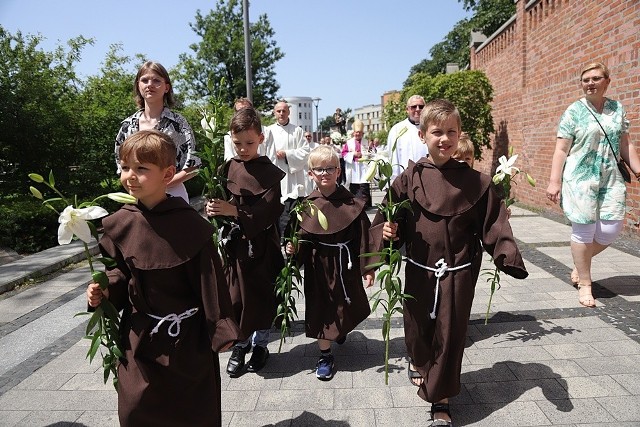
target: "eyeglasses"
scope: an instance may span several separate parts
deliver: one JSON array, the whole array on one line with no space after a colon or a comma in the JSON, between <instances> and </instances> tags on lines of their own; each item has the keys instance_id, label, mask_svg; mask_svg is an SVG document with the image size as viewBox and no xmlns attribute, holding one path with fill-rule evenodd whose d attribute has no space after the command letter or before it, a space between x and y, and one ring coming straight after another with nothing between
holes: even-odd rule
<instances>
[{"instance_id":1,"label":"eyeglasses","mask_svg":"<svg viewBox=\"0 0 640 427\"><path fill-rule=\"evenodd\" d=\"M419 104L417 105L411 105L408 107L412 110L420 109L420 110L426 107L425 106L424 104Z\"/></svg>"},{"instance_id":2,"label":"eyeglasses","mask_svg":"<svg viewBox=\"0 0 640 427\"><path fill-rule=\"evenodd\" d=\"M153 87L160 87L164 82L165 81L157 78L151 78L151 79L143 77L138 81L144 85L150 85Z\"/></svg>"},{"instance_id":3,"label":"eyeglasses","mask_svg":"<svg viewBox=\"0 0 640 427\"><path fill-rule=\"evenodd\" d=\"M587 84L591 81L595 83L597 83L604 79L606 77L600 76L594 76L596 77L586 78L581 79L582 83Z\"/></svg>"},{"instance_id":4,"label":"eyeglasses","mask_svg":"<svg viewBox=\"0 0 640 427\"><path fill-rule=\"evenodd\" d=\"M321 168L317 167L319 168L312 168L313 173L317 175L328 174L326 175L331 175L336 172L337 168L338 167L331 167Z\"/></svg>"}]
</instances>

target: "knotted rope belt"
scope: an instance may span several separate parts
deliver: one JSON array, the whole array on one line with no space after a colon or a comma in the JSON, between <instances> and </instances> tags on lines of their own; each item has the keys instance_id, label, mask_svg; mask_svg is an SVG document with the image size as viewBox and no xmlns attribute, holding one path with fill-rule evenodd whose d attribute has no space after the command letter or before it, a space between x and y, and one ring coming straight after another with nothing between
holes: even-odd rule
<instances>
[{"instance_id":1,"label":"knotted rope belt","mask_svg":"<svg viewBox=\"0 0 640 427\"><path fill-rule=\"evenodd\" d=\"M352 268L351 254L347 244L351 241L346 241L348 242L344 242L333 244L321 242L318 242L319 244L330 247L335 247L339 248L339 274L341 283L345 297L345 302L349 305L352 303L347 293L343 278L342 250L346 248L348 259L348 263L347 267L350 271Z\"/></svg>"},{"instance_id":2,"label":"knotted rope belt","mask_svg":"<svg viewBox=\"0 0 640 427\"><path fill-rule=\"evenodd\" d=\"M440 278L450 271L456 271L467 267L471 265L471 262L459 266L453 267L449 267L445 261L444 262L444 258L440 258L435 264L436 268L429 267L419 263L410 258L406 257L405 256L405 260L410 262L415 265L426 270L431 271L435 273L436 281L435 296L433 308L432 312L430 314L430 319L435 319L439 296Z\"/></svg>"},{"instance_id":3,"label":"knotted rope belt","mask_svg":"<svg viewBox=\"0 0 640 427\"><path fill-rule=\"evenodd\" d=\"M177 337L180 333L180 324L182 320L186 319L195 315L199 308L195 307L190 309L189 309L178 315L174 313L171 313L163 317L162 316L158 316L151 314L147 314L153 318L159 320L159 321L153 329L150 334L150 336L158 332L160 326L165 322L171 321L167 329L168 335L172 337Z\"/></svg>"}]
</instances>

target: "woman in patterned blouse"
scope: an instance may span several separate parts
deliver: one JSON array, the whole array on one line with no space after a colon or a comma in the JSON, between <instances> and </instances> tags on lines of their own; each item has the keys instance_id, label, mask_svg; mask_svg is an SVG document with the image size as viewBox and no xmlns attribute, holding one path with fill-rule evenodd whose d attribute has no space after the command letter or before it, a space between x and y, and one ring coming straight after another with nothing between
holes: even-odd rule
<instances>
[{"instance_id":1,"label":"woman in patterned blouse","mask_svg":"<svg viewBox=\"0 0 640 427\"><path fill-rule=\"evenodd\" d=\"M173 196L179 196L189 202L189 198L185 187L183 183L194 176L202 162L195 154L195 137L192 129L184 117L170 110L174 103L173 91L169 75L165 68L159 62L147 61L142 65L137 74L134 84L135 101L139 110L123 121L115 141L115 156L117 168L117 173L120 173L119 158L119 147L127 137L140 130L156 129L171 136L177 148L176 167L178 171L168 186L167 192Z\"/></svg>"},{"instance_id":2,"label":"woman in patterned blouse","mask_svg":"<svg viewBox=\"0 0 640 427\"><path fill-rule=\"evenodd\" d=\"M575 267L570 278L579 290L579 303L586 307L596 307L592 292L591 264L593 256L603 251L616 239L622 228L625 215L626 185L617 167L617 160L621 155L636 175L640 176L640 160L634 146L629 140L629 124L622 104L604 96L610 82L608 67L600 63L590 63L581 70L580 83L585 96L571 104L561 117L558 129L556 147L553 155L549 185L547 189L547 197L554 203L560 201L563 211L572 224L571 251Z\"/></svg>"}]
</instances>

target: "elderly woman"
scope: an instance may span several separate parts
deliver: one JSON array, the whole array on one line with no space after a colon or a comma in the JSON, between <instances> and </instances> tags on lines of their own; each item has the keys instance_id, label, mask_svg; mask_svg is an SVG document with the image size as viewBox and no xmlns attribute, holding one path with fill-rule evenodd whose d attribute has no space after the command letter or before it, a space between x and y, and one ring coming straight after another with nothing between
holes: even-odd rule
<instances>
[{"instance_id":1,"label":"elderly woman","mask_svg":"<svg viewBox=\"0 0 640 427\"><path fill-rule=\"evenodd\" d=\"M560 201L565 215L572 222L571 251L575 267L570 278L579 290L579 303L586 307L596 307L592 291L591 266L593 257L604 250L614 241L621 231L625 214L626 185L617 167L617 159L621 156L630 166L636 177L640 180L640 160L633 144L629 141L628 122L622 103L604 97L610 82L608 67L600 63L590 63L581 70L580 83L585 96L571 104L561 117L558 129L556 147L553 155L549 185L547 189L547 197L555 203Z\"/></svg>"}]
</instances>

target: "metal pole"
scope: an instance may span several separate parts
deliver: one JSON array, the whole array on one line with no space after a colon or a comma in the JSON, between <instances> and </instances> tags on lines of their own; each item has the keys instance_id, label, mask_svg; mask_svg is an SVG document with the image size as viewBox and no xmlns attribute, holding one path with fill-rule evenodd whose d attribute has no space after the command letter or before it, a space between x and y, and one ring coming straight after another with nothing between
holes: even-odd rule
<instances>
[{"instance_id":1,"label":"metal pole","mask_svg":"<svg viewBox=\"0 0 640 427\"><path fill-rule=\"evenodd\" d=\"M244 32L245 56L246 84L247 98L253 103L252 90L252 82L251 59L251 45L250 41L249 20L249 0L243 0L243 10Z\"/></svg>"}]
</instances>

